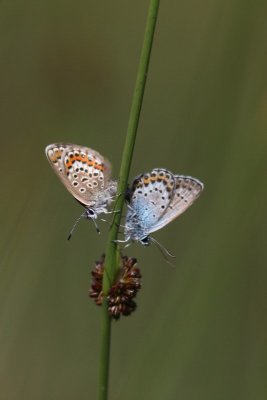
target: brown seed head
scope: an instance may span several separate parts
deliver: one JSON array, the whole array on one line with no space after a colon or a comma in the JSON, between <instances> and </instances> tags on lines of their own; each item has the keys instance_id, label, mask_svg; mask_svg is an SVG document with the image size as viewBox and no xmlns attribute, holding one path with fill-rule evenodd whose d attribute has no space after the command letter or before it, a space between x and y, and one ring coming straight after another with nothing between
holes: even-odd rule
<instances>
[{"instance_id":1,"label":"brown seed head","mask_svg":"<svg viewBox=\"0 0 267 400\"><path fill-rule=\"evenodd\" d=\"M137 260L134 258L128 258L126 255L121 258L121 267L115 282L111 287L107 296L108 310L111 316L115 319L119 319L121 315L128 316L136 309L137 305L133 299L141 287L141 275L140 271L137 267ZM94 269L92 272L92 281L91 288L89 291L89 296L94 299L95 303L100 306L103 303L104 297L102 290L102 286L104 267L104 256L102 256L101 260L96 262Z\"/></svg>"}]
</instances>

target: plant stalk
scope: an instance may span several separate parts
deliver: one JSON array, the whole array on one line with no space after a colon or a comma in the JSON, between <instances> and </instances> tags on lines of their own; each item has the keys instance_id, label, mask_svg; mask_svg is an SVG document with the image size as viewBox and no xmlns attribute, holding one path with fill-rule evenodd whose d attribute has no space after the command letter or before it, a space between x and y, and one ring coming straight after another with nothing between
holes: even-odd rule
<instances>
[{"instance_id":1,"label":"plant stalk","mask_svg":"<svg viewBox=\"0 0 267 400\"><path fill-rule=\"evenodd\" d=\"M110 288L115 279L120 267L120 257L117 242L118 234L124 202L125 193L127 189L127 185L133 153L136 136L144 93L153 41L154 34L157 18L160 0L150 0L150 2L143 43L132 102L122 158L118 184L118 196L115 205L115 211L112 225L109 233L106 251L104 276L103 277L103 291L106 296ZM103 305L102 338L102 344L100 364L100 370L99 393L98 400L108 400L108 384L110 355L111 319L108 313L107 304Z\"/></svg>"}]
</instances>

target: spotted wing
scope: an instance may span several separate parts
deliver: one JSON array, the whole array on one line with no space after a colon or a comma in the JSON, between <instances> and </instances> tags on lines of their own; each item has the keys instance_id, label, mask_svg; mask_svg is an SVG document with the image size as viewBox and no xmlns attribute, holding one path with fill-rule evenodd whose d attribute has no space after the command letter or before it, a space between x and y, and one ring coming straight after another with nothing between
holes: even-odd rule
<instances>
[{"instance_id":1,"label":"spotted wing","mask_svg":"<svg viewBox=\"0 0 267 400\"><path fill-rule=\"evenodd\" d=\"M167 207L165 212L158 221L152 228L150 233L159 229L163 227L179 216L189 208L199 196L204 189L204 185L198 180L189 176L175 175L175 185L173 194L172 199Z\"/></svg>"},{"instance_id":2,"label":"spotted wing","mask_svg":"<svg viewBox=\"0 0 267 400\"><path fill-rule=\"evenodd\" d=\"M173 198L173 193L175 185L175 178L172 173L164 169L154 169L149 173L143 174L137 177L133 182L131 190L129 209L126 218L126 225L131 236L135 238L135 240L144 236L155 230L154 227L157 225L165 211L168 207Z\"/></svg>"},{"instance_id":3,"label":"spotted wing","mask_svg":"<svg viewBox=\"0 0 267 400\"><path fill-rule=\"evenodd\" d=\"M111 164L104 157L94 150L89 148L71 144L56 143L47 146L45 151L49 162L53 169L67 189L79 202L86 206L91 206L95 204L102 192L108 189L111 172Z\"/></svg>"}]
</instances>

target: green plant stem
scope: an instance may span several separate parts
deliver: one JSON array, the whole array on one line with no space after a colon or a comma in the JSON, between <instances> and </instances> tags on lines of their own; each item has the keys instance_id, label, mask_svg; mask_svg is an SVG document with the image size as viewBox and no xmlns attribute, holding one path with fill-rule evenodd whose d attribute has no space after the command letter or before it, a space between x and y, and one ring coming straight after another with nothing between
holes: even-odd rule
<instances>
[{"instance_id":1,"label":"green plant stem","mask_svg":"<svg viewBox=\"0 0 267 400\"><path fill-rule=\"evenodd\" d=\"M109 233L106 251L105 266L103 281L103 291L106 296L114 280L119 269L119 254L115 240L117 240L124 200L124 195L126 191L138 125L146 81L156 22L160 0L151 0L150 2L143 44L139 64L128 125L122 159L119 177L117 201L115 203L115 210L113 222ZM108 400L108 395L109 358L110 350L111 321L108 312L106 304L103 308L102 335L102 346L100 363L99 400Z\"/></svg>"},{"instance_id":2,"label":"green plant stem","mask_svg":"<svg viewBox=\"0 0 267 400\"><path fill-rule=\"evenodd\" d=\"M99 400L106 400L108 397L108 388L109 366L110 351L111 333L111 318L109 315L107 305L107 301L105 300L102 306L102 323L101 340L102 340L101 344L100 365L99 389Z\"/></svg>"}]
</instances>

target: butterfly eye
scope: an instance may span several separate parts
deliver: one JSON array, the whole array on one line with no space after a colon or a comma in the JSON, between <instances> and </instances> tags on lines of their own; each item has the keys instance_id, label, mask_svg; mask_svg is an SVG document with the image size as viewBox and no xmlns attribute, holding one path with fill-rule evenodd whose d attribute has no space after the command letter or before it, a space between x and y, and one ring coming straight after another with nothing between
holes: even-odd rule
<instances>
[{"instance_id":1,"label":"butterfly eye","mask_svg":"<svg viewBox=\"0 0 267 400\"><path fill-rule=\"evenodd\" d=\"M148 236L144 237L144 238L140 240L140 243L145 246L148 246L150 243L150 238L151 237Z\"/></svg>"}]
</instances>

